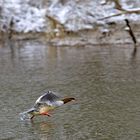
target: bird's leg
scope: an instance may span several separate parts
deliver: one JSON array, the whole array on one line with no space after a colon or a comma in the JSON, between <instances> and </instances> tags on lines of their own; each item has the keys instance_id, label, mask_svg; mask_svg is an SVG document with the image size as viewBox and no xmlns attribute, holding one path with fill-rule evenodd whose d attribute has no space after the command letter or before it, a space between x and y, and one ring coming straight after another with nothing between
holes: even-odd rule
<instances>
[{"instance_id":1,"label":"bird's leg","mask_svg":"<svg viewBox=\"0 0 140 140\"><path fill-rule=\"evenodd\" d=\"M34 115L29 119L33 120L34 116Z\"/></svg>"},{"instance_id":2,"label":"bird's leg","mask_svg":"<svg viewBox=\"0 0 140 140\"><path fill-rule=\"evenodd\" d=\"M46 115L50 117L52 116L47 112L40 114L42 115Z\"/></svg>"},{"instance_id":3,"label":"bird's leg","mask_svg":"<svg viewBox=\"0 0 140 140\"><path fill-rule=\"evenodd\" d=\"M51 115L47 112L44 114L47 115L49 117L51 117Z\"/></svg>"}]
</instances>

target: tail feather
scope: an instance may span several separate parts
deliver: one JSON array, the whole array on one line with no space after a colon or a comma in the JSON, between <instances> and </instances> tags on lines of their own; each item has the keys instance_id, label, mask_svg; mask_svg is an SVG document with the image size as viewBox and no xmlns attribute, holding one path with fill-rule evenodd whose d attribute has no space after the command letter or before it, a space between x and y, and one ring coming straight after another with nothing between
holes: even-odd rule
<instances>
[{"instance_id":1,"label":"tail feather","mask_svg":"<svg viewBox=\"0 0 140 140\"><path fill-rule=\"evenodd\" d=\"M75 98L66 98L64 99L61 100L65 103L63 104L65 104L73 100L75 100Z\"/></svg>"}]
</instances>

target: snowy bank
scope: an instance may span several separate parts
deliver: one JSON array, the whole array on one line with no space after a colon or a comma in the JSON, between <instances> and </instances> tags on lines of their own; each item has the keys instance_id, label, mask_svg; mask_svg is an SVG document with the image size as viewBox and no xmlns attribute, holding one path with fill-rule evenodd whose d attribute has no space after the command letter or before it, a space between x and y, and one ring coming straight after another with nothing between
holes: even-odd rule
<instances>
[{"instance_id":1,"label":"snowy bank","mask_svg":"<svg viewBox=\"0 0 140 140\"><path fill-rule=\"evenodd\" d=\"M86 29L94 29L98 25L102 27L106 26L106 21L122 21L126 18L130 19L134 21L139 21L140 19L140 15L138 14L121 14L118 16L105 20L101 20L102 18L114 15L120 13L120 11L114 8L115 6L113 2L110 2L111 0L104 1L102 0L85 0L87 1L81 0L52 0L48 1L46 5L43 4L46 3L42 0L41 1L33 0L1 0L0 5L0 9L1 13L0 17L0 30L5 31L12 29L13 31L20 32L28 33L29 32L48 32L52 27L52 31L57 32L57 26L50 26L50 20L53 19L56 21L55 24L60 24L65 30L70 31L76 31ZM128 9L139 8L140 4L140 2L138 1L133 2L130 0L121 0L121 4L123 8ZM47 17L51 17L51 19L49 18Z\"/></svg>"},{"instance_id":2,"label":"snowy bank","mask_svg":"<svg viewBox=\"0 0 140 140\"><path fill-rule=\"evenodd\" d=\"M6 31L10 28L15 31L18 32L24 32L26 33L31 31L34 32L43 32L45 30L46 22L45 16L46 14L46 10L45 8L37 7L30 5L29 0L5 0L0 3L1 11L1 17L0 22L1 20L0 28L2 31ZM11 28L10 26L11 22L13 23Z\"/></svg>"}]
</instances>

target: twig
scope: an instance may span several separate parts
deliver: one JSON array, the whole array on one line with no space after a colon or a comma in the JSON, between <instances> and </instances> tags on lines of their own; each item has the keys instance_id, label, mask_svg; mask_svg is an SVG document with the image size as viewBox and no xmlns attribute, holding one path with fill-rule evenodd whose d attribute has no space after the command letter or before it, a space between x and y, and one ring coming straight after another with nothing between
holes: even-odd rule
<instances>
[{"instance_id":1,"label":"twig","mask_svg":"<svg viewBox=\"0 0 140 140\"><path fill-rule=\"evenodd\" d=\"M99 20L103 20L114 17L119 16L125 13L117 13L119 14L112 15L98 19Z\"/></svg>"},{"instance_id":2,"label":"twig","mask_svg":"<svg viewBox=\"0 0 140 140\"><path fill-rule=\"evenodd\" d=\"M118 10L123 11L128 11L121 6L123 5L121 5L119 0L113 0L114 4L115 4L115 8Z\"/></svg>"},{"instance_id":3,"label":"twig","mask_svg":"<svg viewBox=\"0 0 140 140\"><path fill-rule=\"evenodd\" d=\"M108 1L112 1L115 5L115 9L119 10L120 11L122 12L114 15L109 16L99 19L100 20L108 19L109 18L119 16L123 14L130 14L135 13L136 14L140 14L140 8L135 8L137 9L133 8L135 9L126 9L122 7L124 6L121 5L119 0L106 0L105 5Z\"/></svg>"},{"instance_id":4,"label":"twig","mask_svg":"<svg viewBox=\"0 0 140 140\"><path fill-rule=\"evenodd\" d=\"M13 28L14 24L13 17L12 17L10 22L9 25L9 29L8 38L11 39L13 34Z\"/></svg>"},{"instance_id":5,"label":"twig","mask_svg":"<svg viewBox=\"0 0 140 140\"><path fill-rule=\"evenodd\" d=\"M132 29L129 23L129 20L127 19L125 19L126 25L128 28L128 30L127 30L132 38L132 39L135 45L137 42L137 41Z\"/></svg>"}]
</instances>

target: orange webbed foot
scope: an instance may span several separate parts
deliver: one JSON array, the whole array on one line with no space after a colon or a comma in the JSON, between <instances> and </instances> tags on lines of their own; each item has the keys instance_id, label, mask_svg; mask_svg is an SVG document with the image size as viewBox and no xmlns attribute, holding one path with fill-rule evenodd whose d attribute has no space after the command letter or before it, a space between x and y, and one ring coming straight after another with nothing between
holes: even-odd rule
<instances>
[{"instance_id":1,"label":"orange webbed foot","mask_svg":"<svg viewBox=\"0 0 140 140\"><path fill-rule=\"evenodd\" d=\"M40 114L43 115L47 115L48 117L52 117L51 116L48 112Z\"/></svg>"}]
</instances>

